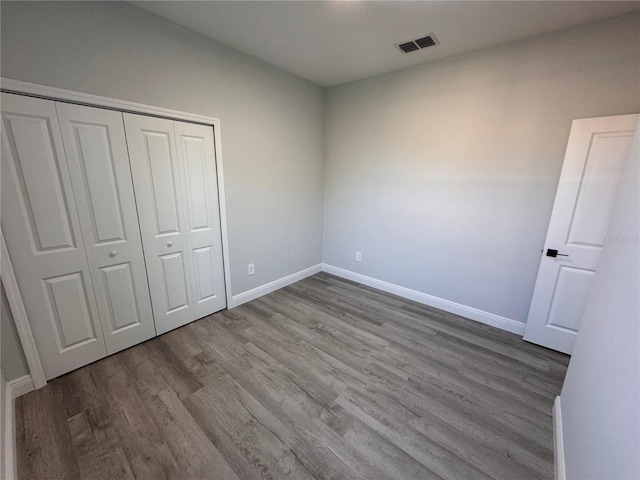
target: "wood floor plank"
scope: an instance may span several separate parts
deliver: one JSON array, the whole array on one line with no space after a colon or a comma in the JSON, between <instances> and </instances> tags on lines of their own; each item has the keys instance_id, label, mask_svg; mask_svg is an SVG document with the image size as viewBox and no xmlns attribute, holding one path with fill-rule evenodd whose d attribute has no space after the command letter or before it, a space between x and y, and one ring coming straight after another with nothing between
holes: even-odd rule
<instances>
[{"instance_id":1,"label":"wood floor plank","mask_svg":"<svg viewBox=\"0 0 640 480\"><path fill-rule=\"evenodd\" d=\"M153 447L154 448L131 460L129 463L135 478L139 480L178 480L184 478L184 473L180 468L173 454L166 443L163 441Z\"/></svg>"},{"instance_id":2,"label":"wood floor plank","mask_svg":"<svg viewBox=\"0 0 640 480\"><path fill-rule=\"evenodd\" d=\"M17 470L21 478L28 479L70 479L79 478L78 462L72 447L71 435L64 414L58 406L64 402L61 388L54 384L20 397L16 401L16 416Z\"/></svg>"},{"instance_id":3,"label":"wood floor plank","mask_svg":"<svg viewBox=\"0 0 640 480\"><path fill-rule=\"evenodd\" d=\"M514 478L543 478L548 475L549 451L543 448L541 452L529 445L523 445L524 439L507 428L490 420L480 422L475 414L468 411L464 403L459 404L452 402L444 395L433 395L425 396L421 390L409 387L392 373L373 367L372 372L375 378L363 393L373 399L395 406L394 414L402 417L407 424L431 437L435 436L444 447L473 464L480 464L483 470L489 472L502 471L496 478L506 478L509 471ZM486 461L490 462L490 466L481 465ZM514 463L513 458L517 456L520 460Z\"/></svg>"},{"instance_id":4,"label":"wood floor plank","mask_svg":"<svg viewBox=\"0 0 640 480\"><path fill-rule=\"evenodd\" d=\"M150 410L156 421L162 427L164 434L164 440L171 450L178 463L180 470L185 478L194 479L208 479L213 478L238 480L239 478L223 456L207 437L196 421L187 410L176 393L172 390L164 390L152 399Z\"/></svg>"},{"instance_id":5,"label":"wood floor plank","mask_svg":"<svg viewBox=\"0 0 640 480\"><path fill-rule=\"evenodd\" d=\"M118 439L117 445L120 446L128 459L133 459L152 449L154 445L161 442L163 438L162 433L154 421L136 388L137 377L130 376L122 365L119 356L112 356L97 364L93 370L98 388L97 408L89 410L92 418L96 418L98 422L105 423L113 429ZM101 445L96 441L96 451L101 450Z\"/></svg>"},{"instance_id":6,"label":"wood floor plank","mask_svg":"<svg viewBox=\"0 0 640 480\"><path fill-rule=\"evenodd\" d=\"M127 458L120 443L120 439L113 426L105 422L92 410L87 410L69 419L69 426L76 458L79 466L80 477L109 480L115 478L130 480L134 478Z\"/></svg>"},{"instance_id":7,"label":"wood floor plank","mask_svg":"<svg viewBox=\"0 0 640 480\"><path fill-rule=\"evenodd\" d=\"M418 480L436 479L441 478L399 447L361 421L356 421L344 435L345 440L352 445L367 458L370 463L380 472L380 477L391 478L399 478L407 480L413 479Z\"/></svg>"},{"instance_id":8,"label":"wood floor plank","mask_svg":"<svg viewBox=\"0 0 640 480\"><path fill-rule=\"evenodd\" d=\"M250 409L246 408L244 402L250 394L245 391L240 395L241 387L229 376L224 376L211 383L185 400L185 406L223 456L229 461L241 479L309 479L313 478L299 462L290 450L296 440L288 440L289 432L282 440L276 432L282 432L283 428L280 424L273 432L255 416ZM256 404L258 400L252 399L252 404Z\"/></svg>"},{"instance_id":9,"label":"wood floor plank","mask_svg":"<svg viewBox=\"0 0 640 480\"><path fill-rule=\"evenodd\" d=\"M441 378L437 371L429 371L430 367L409 362L404 362L401 367L410 373L409 379L402 382L383 370L373 367L373 372L377 375L371 380L376 382L373 388L387 389L391 391L401 391L407 394L405 400L420 399L425 408L437 412L444 420L457 425L464 425L468 435L482 434L486 436L491 435L494 440L508 439L513 448L517 448L522 444L526 444L528 449L539 454L545 458L549 457L551 444L550 430L551 426L550 415L543 424L535 424L518 417L511 411L496 408L492 402L497 401L501 394L487 395L484 399L469 395L463 383L451 383ZM400 352L393 352L393 356L400 356Z\"/></svg>"},{"instance_id":10,"label":"wood floor plank","mask_svg":"<svg viewBox=\"0 0 640 480\"><path fill-rule=\"evenodd\" d=\"M16 404L18 473L20 480L131 479L168 480L225 479L485 479L553 479L551 407L560 390L569 357L522 341L519 336L340 278L321 273L236 308L219 312L51 381L45 388L19 398Z\"/></svg>"},{"instance_id":11,"label":"wood floor plank","mask_svg":"<svg viewBox=\"0 0 640 480\"><path fill-rule=\"evenodd\" d=\"M364 395L350 389L340 396L337 402L382 436L386 438L441 478L453 480L462 478L487 479L491 477L453 454L442 446L416 430L397 420L393 421L388 418L392 409L382 408Z\"/></svg>"}]
</instances>

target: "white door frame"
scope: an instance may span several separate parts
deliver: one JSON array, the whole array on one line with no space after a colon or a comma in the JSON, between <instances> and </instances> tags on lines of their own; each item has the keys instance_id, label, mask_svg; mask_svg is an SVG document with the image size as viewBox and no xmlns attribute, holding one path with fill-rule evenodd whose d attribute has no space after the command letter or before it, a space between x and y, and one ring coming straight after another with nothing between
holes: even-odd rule
<instances>
[{"instance_id":1,"label":"white door frame","mask_svg":"<svg viewBox=\"0 0 640 480\"><path fill-rule=\"evenodd\" d=\"M37 349L35 341L20 292L18 286L13 268L8 253L3 233L0 228L0 234L1 248L0 252L1 262L1 276L2 282L22 346L23 351L30 371L31 378L36 389L43 387L47 382Z\"/></svg>"},{"instance_id":2,"label":"white door frame","mask_svg":"<svg viewBox=\"0 0 640 480\"><path fill-rule=\"evenodd\" d=\"M224 272L227 308L232 304L232 298L226 204L220 120L215 118L110 98L0 77L0 91L65 102L120 111L195 123L213 127L214 135L219 202L222 239ZM2 279L30 371L36 389L46 385L46 381L29 322L24 307L3 238L2 236Z\"/></svg>"}]
</instances>

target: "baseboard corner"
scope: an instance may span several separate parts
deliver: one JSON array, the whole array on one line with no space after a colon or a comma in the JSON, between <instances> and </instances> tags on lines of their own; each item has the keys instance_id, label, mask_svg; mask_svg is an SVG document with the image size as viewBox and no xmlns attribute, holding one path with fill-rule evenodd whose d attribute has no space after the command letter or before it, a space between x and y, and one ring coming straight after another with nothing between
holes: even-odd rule
<instances>
[{"instance_id":1,"label":"baseboard corner","mask_svg":"<svg viewBox=\"0 0 640 480\"><path fill-rule=\"evenodd\" d=\"M10 392L12 400L13 400L34 390L35 389L33 381L31 375L27 374L7 382L7 390Z\"/></svg>"},{"instance_id":2,"label":"baseboard corner","mask_svg":"<svg viewBox=\"0 0 640 480\"><path fill-rule=\"evenodd\" d=\"M554 476L555 480L566 480L566 468L564 452L563 427L562 420L561 397L557 396L554 402L552 411L553 417L553 429L554 451Z\"/></svg>"},{"instance_id":3,"label":"baseboard corner","mask_svg":"<svg viewBox=\"0 0 640 480\"><path fill-rule=\"evenodd\" d=\"M7 382L6 385L4 403L4 425L2 425L3 443L5 463L1 477L7 480L13 480L16 476L16 468L15 407L15 399L34 390L34 383L30 373Z\"/></svg>"}]
</instances>

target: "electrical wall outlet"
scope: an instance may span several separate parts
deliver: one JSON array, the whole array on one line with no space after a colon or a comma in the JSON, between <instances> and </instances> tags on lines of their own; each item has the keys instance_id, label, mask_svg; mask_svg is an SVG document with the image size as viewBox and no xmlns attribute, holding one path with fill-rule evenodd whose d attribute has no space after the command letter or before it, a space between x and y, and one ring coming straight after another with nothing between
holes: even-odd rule
<instances>
[{"instance_id":1,"label":"electrical wall outlet","mask_svg":"<svg viewBox=\"0 0 640 480\"><path fill-rule=\"evenodd\" d=\"M248 275L254 275L255 271L255 267L254 263L250 263L249 265L248 263Z\"/></svg>"},{"instance_id":2,"label":"electrical wall outlet","mask_svg":"<svg viewBox=\"0 0 640 480\"><path fill-rule=\"evenodd\" d=\"M362 261L362 252L356 252L355 256L355 260L358 261Z\"/></svg>"}]
</instances>

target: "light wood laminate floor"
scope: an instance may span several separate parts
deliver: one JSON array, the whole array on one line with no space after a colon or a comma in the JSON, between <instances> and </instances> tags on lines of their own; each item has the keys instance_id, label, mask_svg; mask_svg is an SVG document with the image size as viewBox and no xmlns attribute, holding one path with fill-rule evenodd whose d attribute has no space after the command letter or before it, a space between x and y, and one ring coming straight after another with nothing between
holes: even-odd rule
<instances>
[{"instance_id":1,"label":"light wood laminate floor","mask_svg":"<svg viewBox=\"0 0 640 480\"><path fill-rule=\"evenodd\" d=\"M553 478L551 407L565 374L568 357L521 341L521 337L325 274L319 274L230 311L220 312L51 381L46 387L17 399L16 406L18 469L20 479L283 479L536 479Z\"/></svg>"}]
</instances>

